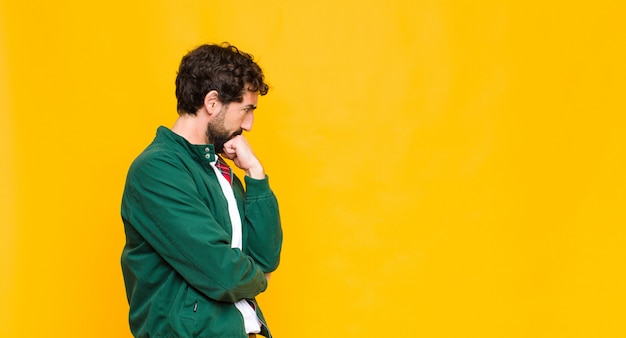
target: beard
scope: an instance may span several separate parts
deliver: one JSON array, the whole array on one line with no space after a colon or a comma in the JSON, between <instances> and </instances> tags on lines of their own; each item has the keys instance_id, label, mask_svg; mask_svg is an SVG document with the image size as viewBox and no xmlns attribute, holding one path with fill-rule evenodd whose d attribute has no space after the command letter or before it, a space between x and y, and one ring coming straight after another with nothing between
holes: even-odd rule
<instances>
[{"instance_id":1,"label":"beard","mask_svg":"<svg viewBox=\"0 0 626 338\"><path fill-rule=\"evenodd\" d=\"M208 123L207 128L206 134L208 143L213 144L215 149L216 154L222 153L224 148L224 144L234 137L242 134L243 130L241 128L233 132L231 132L225 129L224 125L225 109L224 109L218 113L218 114L213 120Z\"/></svg>"}]
</instances>

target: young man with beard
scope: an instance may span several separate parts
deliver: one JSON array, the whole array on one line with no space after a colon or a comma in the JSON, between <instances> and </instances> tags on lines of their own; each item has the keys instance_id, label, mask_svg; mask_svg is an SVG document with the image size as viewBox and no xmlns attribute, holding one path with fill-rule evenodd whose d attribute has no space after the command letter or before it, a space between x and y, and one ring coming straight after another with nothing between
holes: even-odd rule
<instances>
[{"instance_id":1,"label":"young man with beard","mask_svg":"<svg viewBox=\"0 0 626 338\"><path fill-rule=\"evenodd\" d=\"M262 71L249 55L228 44L200 46L183 57L176 79L177 108L179 116L171 129L158 127L154 141L134 160L129 170L122 201L121 213L126 235L126 243L122 255L122 268L130 308L129 315L130 329L135 337L252 337L258 333L267 337L271 336L255 297L266 289L270 273L277 268L282 244L282 233L277 201L270 187L263 167L242 132L251 130L259 94L264 96L268 91ZM221 157L229 159L245 173L245 188Z\"/></svg>"}]
</instances>

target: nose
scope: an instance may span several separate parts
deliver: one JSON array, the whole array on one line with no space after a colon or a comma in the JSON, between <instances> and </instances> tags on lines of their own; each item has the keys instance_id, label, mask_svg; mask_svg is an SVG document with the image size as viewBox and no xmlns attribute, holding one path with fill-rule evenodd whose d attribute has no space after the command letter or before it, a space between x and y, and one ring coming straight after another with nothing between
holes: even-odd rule
<instances>
[{"instance_id":1,"label":"nose","mask_svg":"<svg viewBox=\"0 0 626 338\"><path fill-rule=\"evenodd\" d=\"M241 128L247 132L251 131L254 120L254 113L252 112L250 112L246 114L242 122L241 127Z\"/></svg>"}]
</instances>

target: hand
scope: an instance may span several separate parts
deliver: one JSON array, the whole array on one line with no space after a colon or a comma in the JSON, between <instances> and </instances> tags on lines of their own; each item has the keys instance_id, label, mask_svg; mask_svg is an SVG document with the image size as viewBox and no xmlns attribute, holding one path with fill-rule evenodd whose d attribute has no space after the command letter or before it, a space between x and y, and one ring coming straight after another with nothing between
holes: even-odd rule
<instances>
[{"instance_id":1,"label":"hand","mask_svg":"<svg viewBox=\"0 0 626 338\"><path fill-rule=\"evenodd\" d=\"M256 179L261 179L265 178L265 172L260 162L253 152L250 145L247 140L243 135L237 135L224 144L223 155L225 157L232 160L237 167L245 171L247 176Z\"/></svg>"}]
</instances>

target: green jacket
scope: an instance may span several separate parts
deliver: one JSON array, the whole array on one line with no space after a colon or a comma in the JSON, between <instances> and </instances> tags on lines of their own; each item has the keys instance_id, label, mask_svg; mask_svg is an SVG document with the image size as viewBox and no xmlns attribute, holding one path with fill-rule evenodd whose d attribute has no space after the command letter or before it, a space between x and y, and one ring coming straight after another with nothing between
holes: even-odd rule
<instances>
[{"instance_id":1,"label":"green jacket","mask_svg":"<svg viewBox=\"0 0 626 338\"><path fill-rule=\"evenodd\" d=\"M246 191L236 175L232 182L242 221L243 250L231 248L231 226L227 203L210 162L216 160L213 145L192 145L183 138L164 127L159 127L154 141L135 159L129 170L122 200L121 213L126 235L126 243L121 257L122 268L130 309L129 314L130 328L135 337L247 337L242 317L234 305L239 299L250 299L255 303L258 315L263 323L261 334L270 337L264 318L254 298L268 287L264 274L275 270L278 266L282 242L282 232L277 201L269 186L268 178L258 180L245 176Z\"/></svg>"}]
</instances>

